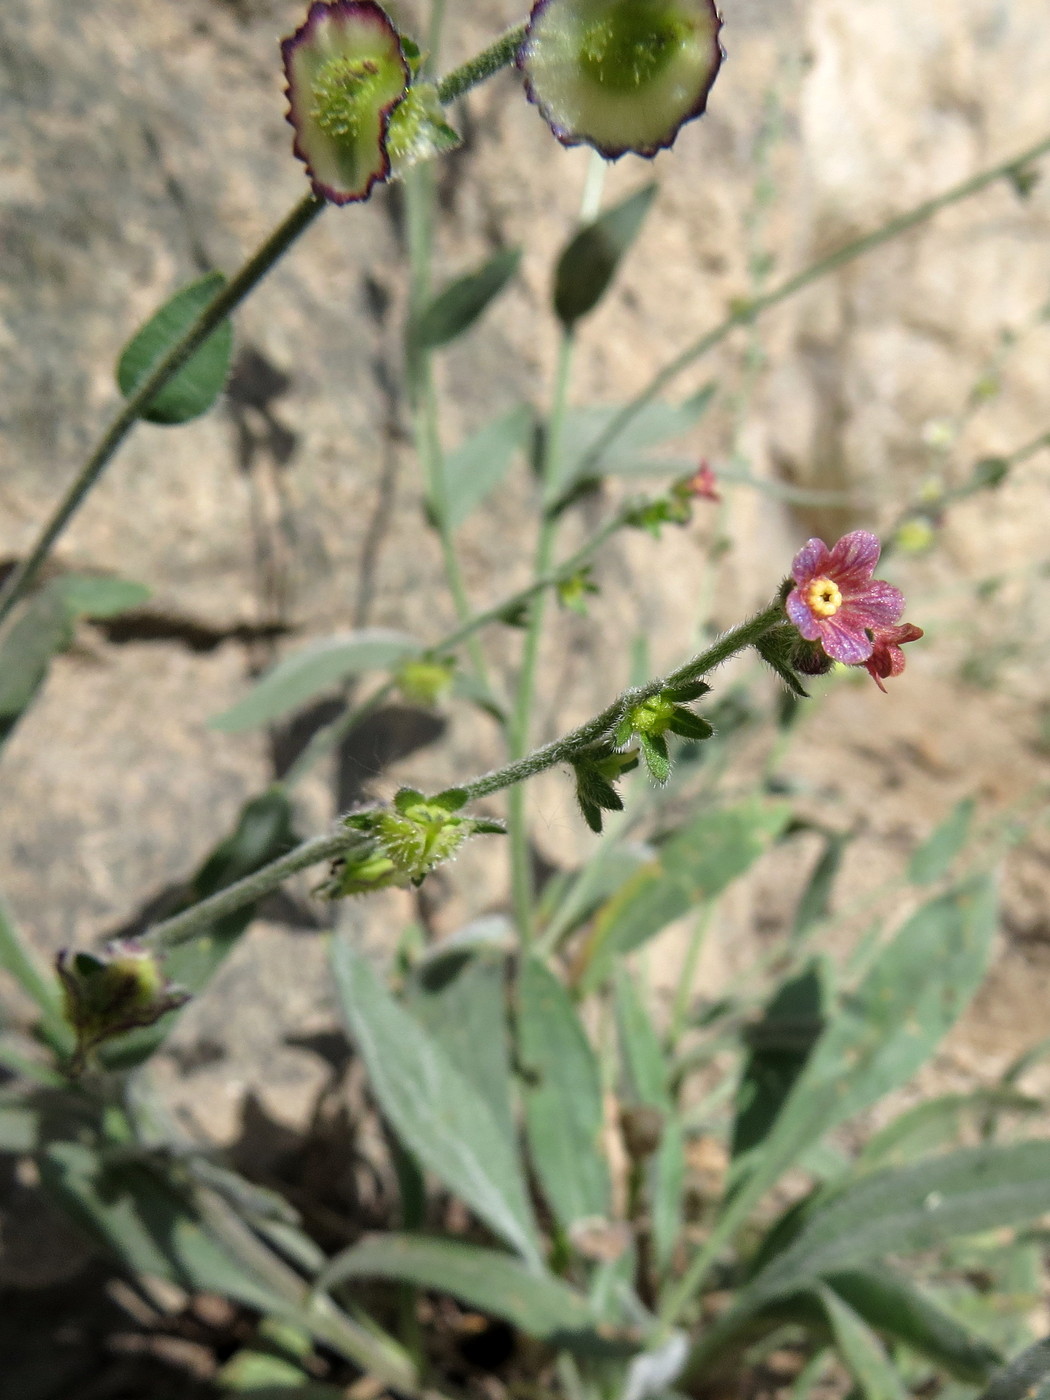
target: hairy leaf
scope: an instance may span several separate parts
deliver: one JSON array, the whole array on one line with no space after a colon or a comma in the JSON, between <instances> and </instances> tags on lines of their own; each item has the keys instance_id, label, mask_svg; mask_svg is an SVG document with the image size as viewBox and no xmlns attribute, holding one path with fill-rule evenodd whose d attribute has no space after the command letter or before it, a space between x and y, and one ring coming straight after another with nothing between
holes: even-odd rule
<instances>
[{"instance_id":1,"label":"hairy leaf","mask_svg":"<svg viewBox=\"0 0 1050 1400\"><path fill-rule=\"evenodd\" d=\"M526 405L519 405L481 429L445 458L444 465L446 522L450 528L458 528L502 481L517 454L525 450L533 429L532 411Z\"/></svg>"},{"instance_id":2,"label":"hairy leaf","mask_svg":"<svg viewBox=\"0 0 1050 1400\"><path fill-rule=\"evenodd\" d=\"M466 332L480 317L516 274L522 255L520 247L499 252L477 269L454 281L437 294L422 311L410 333L410 342L419 350L430 350L448 344Z\"/></svg>"},{"instance_id":3,"label":"hairy leaf","mask_svg":"<svg viewBox=\"0 0 1050 1400\"><path fill-rule=\"evenodd\" d=\"M539 958L529 957L523 961L519 984L518 1025L518 1052L524 1078L523 1091L530 1153L547 1198L557 1218L566 1230L589 1217L607 1217L610 1212L610 1184L602 1148L603 1107L599 1067L567 990Z\"/></svg>"},{"instance_id":4,"label":"hairy leaf","mask_svg":"<svg viewBox=\"0 0 1050 1400\"><path fill-rule=\"evenodd\" d=\"M226 278L220 272L211 272L179 291L154 314L130 340L120 355L117 367L117 383L125 399L133 396L159 362L178 342L225 285ZM232 354L233 333L230 321L226 320L215 329L181 369L151 400L141 416L156 424L174 425L186 422L204 413L213 406L225 384Z\"/></svg>"}]
</instances>

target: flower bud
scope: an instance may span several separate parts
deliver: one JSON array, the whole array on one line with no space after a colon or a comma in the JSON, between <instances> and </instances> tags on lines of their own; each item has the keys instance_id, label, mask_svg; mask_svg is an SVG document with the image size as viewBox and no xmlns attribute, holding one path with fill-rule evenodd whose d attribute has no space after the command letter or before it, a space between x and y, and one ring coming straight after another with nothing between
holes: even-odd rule
<instances>
[{"instance_id":1,"label":"flower bud","mask_svg":"<svg viewBox=\"0 0 1050 1400\"><path fill-rule=\"evenodd\" d=\"M372 0L317 0L310 8L304 25L282 43L289 107L287 118L295 130L294 152L306 165L316 195L339 205L366 199L375 183L388 179L392 169L386 141L392 114L407 92L411 72L397 30L382 8Z\"/></svg>"},{"instance_id":2,"label":"flower bud","mask_svg":"<svg viewBox=\"0 0 1050 1400\"><path fill-rule=\"evenodd\" d=\"M74 1064L79 1070L87 1053L108 1039L130 1030L153 1025L164 1013L184 1005L190 994L165 980L160 957L133 940L122 940L110 944L100 953L64 950L57 955L56 967L64 992L66 1018L76 1032L77 1044Z\"/></svg>"},{"instance_id":3,"label":"flower bud","mask_svg":"<svg viewBox=\"0 0 1050 1400\"><path fill-rule=\"evenodd\" d=\"M610 160L631 151L649 158L672 144L682 124L701 115L724 55L718 37L722 22L712 0L536 0L517 63L525 74L528 97L537 105L558 139L567 145L589 144Z\"/></svg>"}]
</instances>

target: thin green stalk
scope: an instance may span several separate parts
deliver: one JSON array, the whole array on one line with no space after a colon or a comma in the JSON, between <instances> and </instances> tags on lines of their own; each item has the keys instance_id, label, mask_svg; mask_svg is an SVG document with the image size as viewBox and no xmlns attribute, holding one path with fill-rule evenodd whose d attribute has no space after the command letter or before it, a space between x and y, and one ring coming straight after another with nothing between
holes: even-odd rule
<instances>
[{"instance_id":1,"label":"thin green stalk","mask_svg":"<svg viewBox=\"0 0 1050 1400\"><path fill-rule=\"evenodd\" d=\"M642 410L688 368L724 341L737 327L750 324L759 316L830 273L925 222L942 210L979 192L1001 179L1010 178L1050 151L1049 136L1031 147L930 199L815 262L766 293L738 303L728 317L681 352L651 378L648 384L616 415L589 450L581 463L581 476L597 467L606 451Z\"/></svg>"},{"instance_id":2,"label":"thin green stalk","mask_svg":"<svg viewBox=\"0 0 1050 1400\"><path fill-rule=\"evenodd\" d=\"M525 756L457 787L466 793L469 802L513 786L563 762L569 762L582 750L610 736L628 711L665 689L675 688L706 675L734 655L750 646L784 618L783 605L779 600L760 613L726 633L708 649L666 676L626 690L597 716L560 738L542 746Z\"/></svg>"},{"instance_id":3,"label":"thin green stalk","mask_svg":"<svg viewBox=\"0 0 1050 1400\"><path fill-rule=\"evenodd\" d=\"M143 937L143 942L157 948L170 949L193 939L216 920L265 896L291 876L314 865L349 853L355 848L367 848L369 843L359 832L345 828L306 840L283 856L189 908L153 926Z\"/></svg>"},{"instance_id":4,"label":"thin green stalk","mask_svg":"<svg viewBox=\"0 0 1050 1400\"><path fill-rule=\"evenodd\" d=\"M327 205L313 193L306 195L200 314L178 343L160 360L142 386L117 414L40 533L36 543L0 589L0 624L34 581L45 559L151 400L172 380L212 331L232 313ZM439 100L447 104L514 61L526 30L523 25L506 32L493 45L448 74L438 85Z\"/></svg>"},{"instance_id":5,"label":"thin green stalk","mask_svg":"<svg viewBox=\"0 0 1050 1400\"><path fill-rule=\"evenodd\" d=\"M632 708L666 688L681 686L706 674L752 644L783 619L783 605L779 600L724 635L710 647L666 676L626 690L595 718L527 755L458 786L468 802L510 788L558 764L571 761L583 749L612 735L623 716ZM152 927L143 940L157 949L174 947L197 936L215 920L265 896L293 874L325 860L371 851L370 841L362 832L345 828L310 839L259 870L188 909Z\"/></svg>"},{"instance_id":6,"label":"thin green stalk","mask_svg":"<svg viewBox=\"0 0 1050 1400\"><path fill-rule=\"evenodd\" d=\"M570 378L574 341L570 329L564 329L560 339L552 409L545 443L541 473L541 493L544 505L534 562L534 577L542 577L549 572L559 518L546 507L549 489L559 462ZM512 900L515 919L524 947L531 943L533 931L533 883L524 791L516 788L509 797L508 825L511 859ZM530 611L513 712L509 728L509 751L512 759L521 759L528 749L530 720L534 697L536 673L545 607L545 595L542 591L535 598Z\"/></svg>"},{"instance_id":7,"label":"thin green stalk","mask_svg":"<svg viewBox=\"0 0 1050 1400\"><path fill-rule=\"evenodd\" d=\"M448 105L469 90L514 62L525 36L526 26L522 24L508 30L484 51L451 72L438 84L438 97L443 104Z\"/></svg>"},{"instance_id":8,"label":"thin green stalk","mask_svg":"<svg viewBox=\"0 0 1050 1400\"><path fill-rule=\"evenodd\" d=\"M0 624L31 585L48 554L123 442L158 392L171 381L208 337L252 291L324 209L326 203L312 193L304 197L227 284L213 298L118 413L45 525L32 549L0 589Z\"/></svg>"}]
</instances>

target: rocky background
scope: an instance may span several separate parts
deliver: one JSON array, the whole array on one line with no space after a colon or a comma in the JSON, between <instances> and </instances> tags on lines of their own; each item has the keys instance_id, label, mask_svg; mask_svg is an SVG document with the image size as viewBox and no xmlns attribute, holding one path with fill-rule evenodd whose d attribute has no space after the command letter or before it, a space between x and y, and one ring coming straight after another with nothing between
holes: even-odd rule
<instances>
[{"instance_id":1,"label":"rocky background","mask_svg":"<svg viewBox=\"0 0 1050 1400\"><path fill-rule=\"evenodd\" d=\"M391 188L362 208L328 211L237 317L238 363L221 409L185 429L138 428L58 549L55 567L116 573L149 585L152 601L126 624L84 628L2 756L0 890L43 952L125 927L158 892L185 879L275 770L265 735L226 736L207 726L270 660L307 639L353 625L394 625L433 639L452 621L396 378L405 293L402 205ZM596 569L603 590L587 623L562 615L545 658L537 734L551 734L599 708L626 679L629 639L646 632L654 669L685 655L701 619L727 626L767 597L808 534L890 526L931 480L964 481L979 458L1011 452L1050 428L1050 177L1023 194L1006 179L789 301L683 376L674 398L716 380L717 404L683 446L729 476L748 472L773 488L734 487L686 532L616 539ZM285 122L276 41L302 20L294 0L5 0L0 17L0 562L18 559L117 403L111 367L128 334L178 286L214 265L231 271L306 189ZM616 402L745 297L905 209L1050 134L1046 0L724 0L727 60L705 117L652 165L628 159L608 170L607 200L659 178L659 199L615 290L581 332L573 402ZM832 684L796 727L778 768L804 808L860 835L850 848L838 896L851 901L895 878L912 847L967 794L992 840L1022 810L1027 833L1005 863L1003 944L995 974L929 1076L949 1086L996 1069L1045 1033L1050 974L1050 845L1040 804L1050 778L1046 509L1050 452L1033 453L999 489L951 510L928 552L896 555L888 569L928 634L888 697L866 682ZM575 221L589 156L558 147L510 73L471 94L455 115L467 141L442 171L437 275L454 276L502 244L525 244L523 274L471 336L441 356L443 432L449 445L517 402L546 403L557 337L547 306L552 263ZM328 1071L312 1040L336 1020L306 882L291 903L269 910L183 1025L157 1072L196 1130L229 1143L253 1114L291 1130L302 1126ZM404 710L303 791L301 830L317 830L392 755L369 790L388 794L399 779L447 783L499 760L496 729L473 712L440 720ZM463 534L470 596L482 607L526 581L533 519L523 465ZM782 930L805 872L794 855L724 904L701 973L706 988L748 967L758 947ZM440 931L501 904L504 855L478 849L437 886L432 914ZM533 790L539 851L558 863L588 845L563 776L550 775ZM443 67L468 55L521 13L510 0L449 4ZM416 909L394 894L348 913L370 939L389 945ZM61 1275L64 1264L18 1248L18 1222L8 1222L0 1282ZM656 979L677 975L673 935L656 956ZM491 650L509 677L517 638L504 632ZM565 533L566 547L603 509L592 501ZM422 18L409 4L394 7L410 28Z\"/></svg>"}]
</instances>

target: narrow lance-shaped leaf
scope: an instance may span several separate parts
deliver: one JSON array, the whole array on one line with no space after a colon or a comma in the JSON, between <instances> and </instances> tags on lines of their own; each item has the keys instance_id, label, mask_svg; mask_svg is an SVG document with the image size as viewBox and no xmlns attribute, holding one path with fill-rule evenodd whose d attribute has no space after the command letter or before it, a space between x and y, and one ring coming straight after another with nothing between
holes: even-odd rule
<instances>
[{"instance_id":1,"label":"narrow lance-shaped leaf","mask_svg":"<svg viewBox=\"0 0 1050 1400\"><path fill-rule=\"evenodd\" d=\"M826 1286L814 1290L825 1311L839 1352L866 1400L906 1400L908 1392L877 1337L859 1315Z\"/></svg>"},{"instance_id":2,"label":"narrow lance-shaped leaf","mask_svg":"<svg viewBox=\"0 0 1050 1400\"><path fill-rule=\"evenodd\" d=\"M651 183L608 210L577 232L560 256L555 276L554 303L556 314L566 327L572 327L582 317L595 308L611 284L620 262L638 235L656 193L656 185Z\"/></svg>"},{"instance_id":3,"label":"narrow lance-shaped leaf","mask_svg":"<svg viewBox=\"0 0 1050 1400\"><path fill-rule=\"evenodd\" d=\"M118 361L117 380L121 392L127 399L132 397L164 356L178 343L225 285L226 278L220 272L211 272L179 291L154 314L126 345ZM227 319L215 329L176 375L152 398L141 415L150 422L167 425L181 424L201 415L213 406L225 384L232 354L233 338L232 326Z\"/></svg>"},{"instance_id":4,"label":"narrow lance-shaped leaf","mask_svg":"<svg viewBox=\"0 0 1050 1400\"><path fill-rule=\"evenodd\" d=\"M784 803L765 803L757 800L702 813L675 833L660 849L656 859L646 864L599 910L586 951L584 990L592 990L607 976L617 956L634 950L702 901L717 894L752 865L789 821L790 808Z\"/></svg>"},{"instance_id":5,"label":"narrow lance-shaped leaf","mask_svg":"<svg viewBox=\"0 0 1050 1400\"><path fill-rule=\"evenodd\" d=\"M449 343L465 333L478 319L514 277L520 264L522 253L519 247L499 252L476 270L454 281L436 295L420 313L409 333L410 343L419 350L436 349Z\"/></svg>"},{"instance_id":6,"label":"narrow lance-shaped leaf","mask_svg":"<svg viewBox=\"0 0 1050 1400\"><path fill-rule=\"evenodd\" d=\"M445 1052L391 996L367 962L342 936L332 943L332 959L340 1001L354 1041L368 1071L371 1088L390 1125L406 1147L535 1268L539 1268L539 1249L521 1164L485 1100L454 1066Z\"/></svg>"},{"instance_id":7,"label":"narrow lance-shaped leaf","mask_svg":"<svg viewBox=\"0 0 1050 1400\"><path fill-rule=\"evenodd\" d=\"M408 635L385 628L365 628L319 640L283 658L236 704L210 721L211 726L224 732L237 733L275 722L354 675L394 667L420 651L420 645Z\"/></svg>"},{"instance_id":8,"label":"narrow lance-shaped leaf","mask_svg":"<svg viewBox=\"0 0 1050 1400\"><path fill-rule=\"evenodd\" d=\"M529 1336L565 1343L574 1335L593 1334L594 1320L587 1300L558 1279L531 1271L513 1256L450 1239L387 1233L369 1236L335 1257L315 1282L318 1289L327 1290L353 1279L385 1278L402 1280L453 1296L472 1307L507 1320Z\"/></svg>"},{"instance_id":9,"label":"narrow lance-shaped leaf","mask_svg":"<svg viewBox=\"0 0 1050 1400\"><path fill-rule=\"evenodd\" d=\"M512 1089L509 1037L506 1012L505 955L497 950L456 952L450 949L444 957L436 957L416 969L406 988L406 1007L486 1102L512 1151L516 1140L512 1108Z\"/></svg>"},{"instance_id":10,"label":"narrow lance-shaped leaf","mask_svg":"<svg viewBox=\"0 0 1050 1400\"><path fill-rule=\"evenodd\" d=\"M797 1288L802 1282L895 1253L913 1252L941 1245L950 1238L1028 1222L1050 1209L1050 1143L1036 1141L1004 1147L990 1146L962 1149L910 1167L873 1173L842 1189L828 1201L819 1200L790 1245L767 1265L745 1292L750 1305Z\"/></svg>"},{"instance_id":11,"label":"narrow lance-shaped leaf","mask_svg":"<svg viewBox=\"0 0 1050 1400\"><path fill-rule=\"evenodd\" d=\"M445 508L446 522L450 528L458 528L502 481L517 454L524 450L533 428L533 415L527 406L519 405L481 429L454 451L447 455L444 462Z\"/></svg>"},{"instance_id":12,"label":"narrow lance-shaped leaf","mask_svg":"<svg viewBox=\"0 0 1050 1400\"><path fill-rule=\"evenodd\" d=\"M978 1400L1045 1400L1050 1391L1050 1338L1045 1338L1023 1351L994 1376Z\"/></svg>"},{"instance_id":13,"label":"narrow lance-shaped leaf","mask_svg":"<svg viewBox=\"0 0 1050 1400\"><path fill-rule=\"evenodd\" d=\"M118 579L76 575L65 575L50 581L31 598L0 645L0 744L6 741L44 682L53 657L73 643L75 621L82 617L106 618L140 604L150 596L146 586Z\"/></svg>"},{"instance_id":14,"label":"narrow lance-shaped leaf","mask_svg":"<svg viewBox=\"0 0 1050 1400\"><path fill-rule=\"evenodd\" d=\"M996 923L995 893L991 882L982 879L924 905L904 925L822 1035L763 1144L752 1171L728 1209L733 1220L742 1219L755 1202L800 1155L826 1133L911 1078L961 1014L984 977Z\"/></svg>"},{"instance_id":15,"label":"narrow lance-shaped leaf","mask_svg":"<svg viewBox=\"0 0 1050 1400\"><path fill-rule=\"evenodd\" d=\"M536 957L525 958L520 975L518 1015L518 1049L524 1080L523 1090L530 1152L549 1204L565 1230L590 1217L607 1217L610 1210L610 1185L601 1142L603 1111L600 1069L568 993L554 974Z\"/></svg>"},{"instance_id":16,"label":"narrow lance-shaped leaf","mask_svg":"<svg viewBox=\"0 0 1050 1400\"><path fill-rule=\"evenodd\" d=\"M945 821L938 826L924 843L917 848L913 854L908 869L909 880L917 884L930 884L946 875L968 838L976 803L970 797L958 803Z\"/></svg>"}]
</instances>

